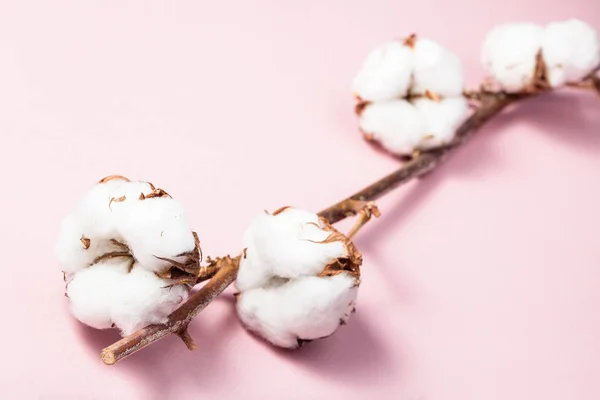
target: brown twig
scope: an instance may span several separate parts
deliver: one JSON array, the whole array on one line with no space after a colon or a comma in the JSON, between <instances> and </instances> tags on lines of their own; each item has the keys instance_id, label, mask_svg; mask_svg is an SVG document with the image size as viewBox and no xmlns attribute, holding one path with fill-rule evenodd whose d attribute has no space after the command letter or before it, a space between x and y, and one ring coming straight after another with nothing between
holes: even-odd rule
<instances>
[{"instance_id":1,"label":"brown twig","mask_svg":"<svg viewBox=\"0 0 600 400\"><path fill-rule=\"evenodd\" d=\"M512 102L530 95L509 95L500 93L495 95L488 94L480 97L481 105L458 129L455 141L445 148L423 153L396 171L346 199L318 213L320 217L324 218L333 224L347 217L354 216L366 207L371 201L375 200L409 180L419 177L437 167L451 150L466 142L472 135L474 131ZM212 265L217 272L208 283L194 294L179 308L169 316L169 320L166 324L152 325L142 329L104 349L100 355L105 364L111 365L170 334L175 334L182 338L187 347L191 349L195 348L193 341L187 332L187 327L192 318L208 305L213 299L235 281L239 264L240 256L233 259L227 257L213 261Z\"/></svg>"},{"instance_id":2,"label":"brown twig","mask_svg":"<svg viewBox=\"0 0 600 400\"><path fill-rule=\"evenodd\" d=\"M332 223L337 222L347 217L355 215L365 208L370 202L382 196L400 185L429 171L438 166L450 151L466 141L478 127L497 114L506 106L520 97L503 94L498 94L493 96L489 95L480 99L482 104L467 121L462 124L457 133L456 140L448 147L434 151L423 153L396 171L346 199L318 213L322 217ZM228 286L235 281L239 264L239 257L232 259L227 257L212 262L213 272L219 270L209 282L194 294L179 308L170 315L168 323L148 326L104 349L101 354L101 358L105 363L110 365L140 350L153 342L161 339L170 334L177 334L183 339L188 348L194 348L193 342L186 330L189 322L219 294Z\"/></svg>"}]
</instances>

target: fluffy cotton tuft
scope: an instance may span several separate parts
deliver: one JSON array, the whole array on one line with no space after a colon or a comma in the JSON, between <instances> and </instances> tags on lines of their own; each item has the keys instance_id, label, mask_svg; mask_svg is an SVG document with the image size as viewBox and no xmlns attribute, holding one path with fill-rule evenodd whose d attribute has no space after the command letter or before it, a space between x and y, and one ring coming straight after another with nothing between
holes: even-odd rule
<instances>
[{"instance_id":1,"label":"fluffy cotton tuft","mask_svg":"<svg viewBox=\"0 0 600 400\"><path fill-rule=\"evenodd\" d=\"M559 87L565 84L579 81L600 64L600 45L597 32L589 25L579 19L574 18L564 21L552 22L544 26L532 23L515 23L500 25L490 31L484 42L482 54L482 61L489 73L500 85L506 92L517 92L525 90L539 78L535 73L545 67L547 83L552 87Z\"/></svg>"},{"instance_id":2,"label":"fluffy cotton tuft","mask_svg":"<svg viewBox=\"0 0 600 400\"><path fill-rule=\"evenodd\" d=\"M69 277L66 293L69 299L72 314L83 323L99 329L118 327L126 335L149 324L165 322L168 315L187 297L188 287L183 283L195 281L195 274L199 269L199 248L182 204L148 182L133 182L123 177L108 177L91 187L76 204L69 214L61 221L55 248L55 253L62 269ZM169 279L173 268L181 270L179 282Z\"/></svg>"},{"instance_id":3,"label":"fluffy cotton tuft","mask_svg":"<svg viewBox=\"0 0 600 400\"><path fill-rule=\"evenodd\" d=\"M422 98L416 99L413 103L415 107L419 112L424 123L424 133L418 144L419 149L428 149L447 145L454 139L457 129L468 113L468 102L462 97L454 97L452 98L446 98L439 101L435 101L427 98Z\"/></svg>"},{"instance_id":4,"label":"fluffy cotton tuft","mask_svg":"<svg viewBox=\"0 0 600 400\"><path fill-rule=\"evenodd\" d=\"M417 39L414 46L414 77L413 84L411 88L411 94L423 95L427 92L433 93L438 96L445 97L462 96L464 85L464 73L462 65L459 58L453 53L438 43L428 39Z\"/></svg>"},{"instance_id":5,"label":"fluffy cotton tuft","mask_svg":"<svg viewBox=\"0 0 600 400\"><path fill-rule=\"evenodd\" d=\"M142 328L151 324L166 323L168 315L177 309L179 305L187 299L189 292L187 287L183 285L175 285L171 286L172 282L160 278L153 273L143 268L135 268L121 279L112 299L111 317L113 322L121 329L123 335L128 335Z\"/></svg>"},{"instance_id":6,"label":"fluffy cotton tuft","mask_svg":"<svg viewBox=\"0 0 600 400\"><path fill-rule=\"evenodd\" d=\"M81 322L91 327L98 329L106 329L111 328L113 323L111 311L113 306L114 296L118 289L119 285L128 273L130 263L126 260L114 258L103 261L82 270L71 277L66 289L66 293L69 299L71 313Z\"/></svg>"},{"instance_id":7,"label":"fluffy cotton tuft","mask_svg":"<svg viewBox=\"0 0 600 400\"><path fill-rule=\"evenodd\" d=\"M316 214L293 208L287 208L275 215L266 213L256 216L245 233L242 241L245 252L240 264L236 285L241 291L262 286L268 283L271 278L276 277L291 279L303 276L310 276L322 271L324 267L337 259L348 255L348 250L345 243L338 241L323 243L332 233L319 218Z\"/></svg>"},{"instance_id":8,"label":"fluffy cotton tuft","mask_svg":"<svg viewBox=\"0 0 600 400\"><path fill-rule=\"evenodd\" d=\"M183 206L179 201L168 197L158 197L138 201L135 207L131 207L120 222L119 231L122 236L132 251L135 259L139 261L141 267L150 271L159 272L170 267L170 262L163 260L167 258L177 261L183 261L180 255L194 250L196 244L191 227Z\"/></svg>"},{"instance_id":9,"label":"fluffy cotton tuft","mask_svg":"<svg viewBox=\"0 0 600 400\"><path fill-rule=\"evenodd\" d=\"M68 283L66 293L70 301L71 312L80 322L97 329L107 329L116 326L120 329L123 335L128 335L150 324L167 322L167 316L177 308L188 296L188 289L181 285L167 287L171 282L158 277L153 273L138 267L131 268L132 264L129 260L121 258L104 260L73 275Z\"/></svg>"},{"instance_id":10,"label":"fluffy cotton tuft","mask_svg":"<svg viewBox=\"0 0 600 400\"><path fill-rule=\"evenodd\" d=\"M256 333L277 346L295 349L303 341L322 338L333 334L341 323L345 323L353 309L357 294L359 273L358 268L362 261L361 257L349 240L314 213L288 207L271 214L267 213L255 217L243 237L244 251L240 264L236 285L240 291L237 303L237 311L246 328Z\"/></svg>"},{"instance_id":11,"label":"fluffy cotton tuft","mask_svg":"<svg viewBox=\"0 0 600 400\"><path fill-rule=\"evenodd\" d=\"M506 92L519 92L532 83L535 75L537 61L536 57L540 50L544 30L542 26L532 23L511 23L497 26L486 35L483 46L482 61L488 71Z\"/></svg>"},{"instance_id":12,"label":"fluffy cotton tuft","mask_svg":"<svg viewBox=\"0 0 600 400\"><path fill-rule=\"evenodd\" d=\"M375 48L366 58L359 72L353 82L353 92L364 101L378 101L404 97L406 95L411 82L412 67L413 61L413 53L409 46L405 46L401 41L392 41L381 45Z\"/></svg>"},{"instance_id":13,"label":"fluffy cotton tuft","mask_svg":"<svg viewBox=\"0 0 600 400\"><path fill-rule=\"evenodd\" d=\"M55 245L55 254L62 268L65 273L73 273L92 265L96 259L100 257L104 254L121 250L117 245L101 237L92 235L75 215L71 214L64 218L61 222L59 228L58 238Z\"/></svg>"},{"instance_id":14,"label":"fluffy cotton tuft","mask_svg":"<svg viewBox=\"0 0 600 400\"><path fill-rule=\"evenodd\" d=\"M386 102L376 102L365 107L361 113L359 119L359 124L361 131L380 144L389 151L393 153L402 155L411 154L417 149L419 143L424 134L424 122L418 110L409 102L405 100L395 100Z\"/></svg>"},{"instance_id":15,"label":"fluffy cotton tuft","mask_svg":"<svg viewBox=\"0 0 600 400\"><path fill-rule=\"evenodd\" d=\"M552 87L557 87L572 82L576 82L582 79L600 64L600 46L597 32L589 25L578 19L570 19L565 21L551 23L546 26L541 47L543 58L546 64L548 80Z\"/></svg>"},{"instance_id":16,"label":"fluffy cotton tuft","mask_svg":"<svg viewBox=\"0 0 600 400\"><path fill-rule=\"evenodd\" d=\"M301 342L328 337L334 333L341 324L347 321L355 305L358 289L355 279L347 274L340 274L332 277L303 277L276 286L254 289L243 292L238 296L237 307L239 317L247 328L261 336L277 346L287 348L297 348Z\"/></svg>"}]
</instances>

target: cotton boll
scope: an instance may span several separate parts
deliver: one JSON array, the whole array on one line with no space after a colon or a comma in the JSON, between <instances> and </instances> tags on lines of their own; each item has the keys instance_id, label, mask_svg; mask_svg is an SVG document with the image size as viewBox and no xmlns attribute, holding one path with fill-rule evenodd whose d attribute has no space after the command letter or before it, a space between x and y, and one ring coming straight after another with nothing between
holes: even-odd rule
<instances>
[{"instance_id":1,"label":"cotton boll","mask_svg":"<svg viewBox=\"0 0 600 400\"><path fill-rule=\"evenodd\" d=\"M140 263L140 267L150 271L159 272L170 266L168 261L162 260L156 257L168 258L180 262L184 262L186 257L181 254L193 251L196 245L195 238L183 206L179 201L168 197L156 197L143 200L136 200L135 205L128 207L121 217L118 230L131 250L136 260Z\"/></svg>"},{"instance_id":2,"label":"cotton boll","mask_svg":"<svg viewBox=\"0 0 600 400\"><path fill-rule=\"evenodd\" d=\"M336 230L326 221L314 213L286 206L271 214L267 212L255 217L244 235L243 242L245 246L239 268L236 285L240 291L237 306L238 313L245 326L278 346L290 348L298 347L302 340L318 339L331 335L341 323L345 323L354 307L358 287L362 257L347 237Z\"/></svg>"},{"instance_id":3,"label":"cotton boll","mask_svg":"<svg viewBox=\"0 0 600 400\"><path fill-rule=\"evenodd\" d=\"M429 149L449 144L454 138L457 129L468 113L468 102L462 97L456 97L452 98L445 98L438 102L427 98L422 98L416 99L413 103L415 107L419 112L424 123L424 134L418 144L419 149Z\"/></svg>"},{"instance_id":4,"label":"cotton boll","mask_svg":"<svg viewBox=\"0 0 600 400\"><path fill-rule=\"evenodd\" d=\"M412 51L409 47L398 41L393 41L377 46L366 58L359 72L353 80L353 92L364 101L374 101L387 100L404 97L407 93L411 80L413 57Z\"/></svg>"},{"instance_id":5,"label":"cotton boll","mask_svg":"<svg viewBox=\"0 0 600 400\"><path fill-rule=\"evenodd\" d=\"M66 292L69 299L71 314L81 322L91 327L98 329L107 329L111 327L113 322L111 316L113 302L114 296L117 291L121 281L126 276L130 263L128 259L113 258L103 261L82 270L72 275L68 284Z\"/></svg>"},{"instance_id":6,"label":"cotton boll","mask_svg":"<svg viewBox=\"0 0 600 400\"><path fill-rule=\"evenodd\" d=\"M238 298L236 309L241 320L246 327L277 346L287 348L297 348L300 340L310 340L322 338L332 335L342 323L347 321L353 309L357 296L357 280L349 274L343 273L335 276L326 278L312 277L305 277L266 288L253 289L242 293Z\"/></svg>"},{"instance_id":7,"label":"cotton boll","mask_svg":"<svg viewBox=\"0 0 600 400\"><path fill-rule=\"evenodd\" d=\"M462 65L458 57L454 54L436 42L426 39L418 39L415 44L414 51L414 64L413 85L411 89L412 94L422 95L429 91L443 97L462 96L464 85L464 73Z\"/></svg>"},{"instance_id":8,"label":"cotton boll","mask_svg":"<svg viewBox=\"0 0 600 400\"><path fill-rule=\"evenodd\" d=\"M542 55L547 68L548 81L552 87L558 87L566 83L579 81L600 64L600 46L597 32L589 25L578 19L570 19L565 21L549 23L545 28L542 45Z\"/></svg>"},{"instance_id":9,"label":"cotton boll","mask_svg":"<svg viewBox=\"0 0 600 400\"><path fill-rule=\"evenodd\" d=\"M544 31L542 27L533 23L511 23L497 26L487 34L483 44L482 60L485 67L488 71L502 87L506 92L519 92L532 83L535 75L538 54L540 50Z\"/></svg>"},{"instance_id":10,"label":"cotton boll","mask_svg":"<svg viewBox=\"0 0 600 400\"><path fill-rule=\"evenodd\" d=\"M182 285L169 286L172 282L157 277L154 273L142 268L136 263L130 273L124 276L112 294L112 301L111 314L112 320L121 331L123 336L129 335L136 331L149 325L167 322L168 315L177 309L188 297L188 289Z\"/></svg>"},{"instance_id":11,"label":"cotton boll","mask_svg":"<svg viewBox=\"0 0 600 400\"><path fill-rule=\"evenodd\" d=\"M364 108L359 117L359 124L360 128L364 133L369 135L391 153L404 155L413 153L419 141L424 136L424 129L423 122L416 108L406 100L394 100L393 101L373 103Z\"/></svg>"},{"instance_id":12,"label":"cotton boll","mask_svg":"<svg viewBox=\"0 0 600 400\"><path fill-rule=\"evenodd\" d=\"M274 215L264 214L256 216L245 233L242 241L245 251L241 261L236 284L239 290L246 290L264 285L273 277L293 278L301 276L313 275L322 271L325 266L340 258L348 255L346 244L340 241L334 241L327 243L323 243L331 233L316 214L292 208L288 208Z\"/></svg>"}]
</instances>

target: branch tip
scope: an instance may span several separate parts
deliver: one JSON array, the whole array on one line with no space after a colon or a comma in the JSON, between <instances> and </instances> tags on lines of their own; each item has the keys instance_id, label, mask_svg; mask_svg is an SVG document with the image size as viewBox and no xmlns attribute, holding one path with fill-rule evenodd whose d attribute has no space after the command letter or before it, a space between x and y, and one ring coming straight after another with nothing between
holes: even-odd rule
<instances>
[{"instance_id":1,"label":"branch tip","mask_svg":"<svg viewBox=\"0 0 600 400\"><path fill-rule=\"evenodd\" d=\"M112 351L108 350L109 349L104 349L101 353L101 358L105 365L113 365L116 363L116 359Z\"/></svg>"},{"instance_id":2,"label":"branch tip","mask_svg":"<svg viewBox=\"0 0 600 400\"><path fill-rule=\"evenodd\" d=\"M190 351L193 351L197 349L197 346L188 331L186 326L183 330L176 334L179 336L186 346Z\"/></svg>"}]
</instances>

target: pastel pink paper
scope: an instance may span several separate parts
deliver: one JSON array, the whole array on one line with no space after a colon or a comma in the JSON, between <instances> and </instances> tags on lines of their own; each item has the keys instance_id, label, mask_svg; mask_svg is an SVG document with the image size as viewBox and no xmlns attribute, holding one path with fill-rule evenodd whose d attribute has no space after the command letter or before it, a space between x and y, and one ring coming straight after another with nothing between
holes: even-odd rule
<instances>
[{"instance_id":1,"label":"pastel pink paper","mask_svg":"<svg viewBox=\"0 0 600 400\"><path fill-rule=\"evenodd\" d=\"M317 211L395 169L398 163L367 146L358 134L350 83L365 55L378 43L416 31L439 40L463 58L471 86L481 81L480 48L484 33L495 24L519 20L544 22L578 16L600 29L600 4L592 0L549 2L517 0L490 3L478 1L316 1L291 2L45 1L7 1L0 5L0 122L3 220L1 233L4 273L0 293L3 314L1 382L3 397L25 399L351 399L464 400L597 399L600 395L600 312L600 250L597 237L600 196L600 102L590 94L563 94L532 101L504 115L424 181L406 186L379 203L384 216L367 227L355 243L364 254L363 281L356 315L333 336L294 353L275 350L243 331L233 312L230 289L190 325L200 349L191 353L172 336L110 368L99 360L100 349L117 339L116 333L85 329L68 314L61 273L51 251L59 220L88 185L113 173L150 180L187 204L207 256L238 253L242 233L254 213L288 204Z\"/></svg>"}]
</instances>

